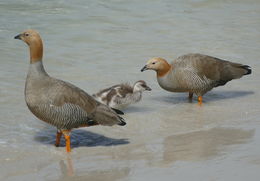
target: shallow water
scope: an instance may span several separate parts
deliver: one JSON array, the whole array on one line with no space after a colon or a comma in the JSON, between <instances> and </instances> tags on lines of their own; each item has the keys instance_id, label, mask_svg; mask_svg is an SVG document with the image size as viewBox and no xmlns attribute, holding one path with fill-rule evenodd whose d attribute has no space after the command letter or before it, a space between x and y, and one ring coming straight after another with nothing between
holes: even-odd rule
<instances>
[{"instance_id":1,"label":"shallow water","mask_svg":"<svg viewBox=\"0 0 260 181\"><path fill-rule=\"evenodd\" d=\"M163 1L138 0L132 1L108 0L98 1L70 1L11 0L9 1L0 1L0 53L1 57L0 76L0 152L0 180L101 180L208 180L258 180L260 176L259 170L260 166L260 98L260 72L259 53L260 43L260 2L256 0L248 1L230 0L213 1L209 0ZM127 126L81 128L73 131L72 140L73 151L70 155L66 154L64 147L57 148L53 146L55 139L55 129L38 120L30 113L25 104L23 92L28 63L28 49L25 44L12 38L26 28L37 29L41 34L45 44L44 65L50 75L70 82L84 89L90 94L108 86L122 82L133 82L144 79L153 90L145 93L141 102L125 109ZM171 60L184 53L197 52L207 54L232 61L250 65L253 70L253 74L231 82L208 93L204 97L205 104L201 107L197 106L195 96L193 103L189 103L186 94L166 92L158 86L154 72L148 71L141 74L140 70L149 58L159 56Z\"/></svg>"}]
</instances>

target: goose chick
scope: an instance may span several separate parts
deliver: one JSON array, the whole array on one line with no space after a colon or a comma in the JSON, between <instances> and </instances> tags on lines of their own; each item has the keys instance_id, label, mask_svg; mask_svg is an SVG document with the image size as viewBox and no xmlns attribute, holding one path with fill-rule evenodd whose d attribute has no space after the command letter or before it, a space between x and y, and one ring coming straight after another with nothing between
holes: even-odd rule
<instances>
[{"instance_id":1,"label":"goose chick","mask_svg":"<svg viewBox=\"0 0 260 181\"><path fill-rule=\"evenodd\" d=\"M244 75L251 74L251 70L250 66L231 62L223 60L213 57L205 55L199 54L188 54L177 58L173 62L169 63L163 58L154 58L150 59L147 63L141 70L142 72L146 70L155 70L157 73L157 80L160 86L164 89L171 92L189 92L189 98L191 99L194 92L198 97L198 101L201 106L202 102L202 96L207 92L211 90L212 88L225 85L229 81L240 78Z\"/></svg>"},{"instance_id":2,"label":"goose chick","mask_svg":"<svg viewBox=\"0 0 260 181\"><path fill-rule=\"evenodd\" d=\"M15 39L19 39L25 42L29 46L30 52L30 65L26 80L25 91L25 100L29 109L36 117L45 122L57 127L56 146L59 146L60 140L63 133L66 141L66 148L67 152L71 152L70 143L70 133L73 128L85 127L97 125L104 125L111 126L116 124L122 126L126 124L122 118L117 113L123 113L118 110L113 110L107 106L98 102L85 92L79 88L69 83L52 77L47 74L42 63L43 49L43 44L40 35L35 30L27 30L16 36Z\"/></svg>"},{"instance_id":3,"label":"goose chick","mask_svg":"<svg viewBox=\"0 0 260 181\"><path fill-rule=\"evenodd\" d=\"M93 95L94 98L100 102L109 106L116 109L122 109L126 107L131 104L139 102L141 100L143 91L151 91L151 88L147 86L146 82L142 80L138 80L132 87L128 84L121 84L115 85L106 89L104 89Z\"/></svg>"}]
</instances>

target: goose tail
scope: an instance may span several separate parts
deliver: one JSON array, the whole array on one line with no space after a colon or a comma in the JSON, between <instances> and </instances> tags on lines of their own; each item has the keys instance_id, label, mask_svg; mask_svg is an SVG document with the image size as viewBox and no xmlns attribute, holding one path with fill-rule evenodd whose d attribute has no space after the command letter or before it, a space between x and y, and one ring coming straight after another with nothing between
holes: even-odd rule
<instances>
[{"instance_id":1,"label":"goose tail","mask_svg":"<svg viewBox=\"0 0 260 181\"><path fill-rule=\"evenodd\" d=\"M252 73L252 70L250 66L246 65L243 65L239 67L243 69L247 71L243 74L245 75L248 75Z\"/></svg>"}]
</instances>

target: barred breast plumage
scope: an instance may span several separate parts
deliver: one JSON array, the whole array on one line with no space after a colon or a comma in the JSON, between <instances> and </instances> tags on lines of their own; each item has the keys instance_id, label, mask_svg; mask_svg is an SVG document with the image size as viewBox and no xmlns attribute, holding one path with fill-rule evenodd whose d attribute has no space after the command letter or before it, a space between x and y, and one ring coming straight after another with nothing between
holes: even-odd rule
<instances>
[{"instance_id":1,"label":"barred breast plumage","mask_svg":"<svg viewBox=\"0 0 260 181\"><path fill-rule=\"evenodd\" d=\"M198 97L199 104L203 103L202 102L202 96L213 88L224 85L229 81L233 79L238 79L244 75L251 74L251 68L247 65L235 63L209 56L200 54L188 54L180 57L175 60L169 64L165 59L161 58L151 58L143 68L142 71L150 69L157 71L157 79L160 86L164 89L168 91L175 92L189 92L189 98L192 98L194 92Z\"/></svg>"},{"instance_id":2,"label":"barred breast plumage","mask_svg":"<svg viewBox=\"0 0 260 181\"><path fill-rule=\"evenodd\" d=\"M33 30L28 30L16 36L15 39L21 39L29 45L30 51L30 65L26 80L25 93L25 99L28 107L33 114L40 119L58 128L56 142L58 147L62 133L65 137L66 141L66 148L69 153L70 150L70 136L69 134L72 129L85 126L102 125L111 126L117 124L122 126L126 124L123 119L117 114L123 114L121 111L112 109L105 105L98 102L84 91L77 87L67 82L50 77L45 71L42 63L43 45L39 34Z\"/></svg>"}]
</instances>

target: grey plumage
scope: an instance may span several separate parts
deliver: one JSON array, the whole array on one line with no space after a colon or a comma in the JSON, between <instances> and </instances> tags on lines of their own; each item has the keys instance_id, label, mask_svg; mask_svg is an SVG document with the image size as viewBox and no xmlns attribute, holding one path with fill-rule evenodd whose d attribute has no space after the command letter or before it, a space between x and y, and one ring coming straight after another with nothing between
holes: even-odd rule
<instances>
[{"instance_id":1,"label":"grey plumage","mask_svg":"<svg viewBox=\"0 0 260 181\"><path fill-rule=\"evenodd\" d=\"M172 72L168 75L174 82L176 86L178 86L177 90L184 90L195 93L200 96L201 96L213 88L224 85L229 81L233 79L237 79L243 76L243 75L250 74L251 70L249 66L231 62L213 57L205 55L199 54L188 54L178 58L171 63L172 68Z\"/></svg>"},{"instance_id":2,"label":"grey plumage","mask_svg":"<svg viewBox=\"0 0 260 181\"><path fill-rule=\"evenodd\" d=\"M140 101L142 97L142 92L146 90L150 91L152 89L151 88L147 86L146 82L142 80L138 80L132 87L128 83L118 84L102 90L95 94L93 94L93 97L100 102L109 106L113 108L120 109L127 107L129 105Z\"/></svg>"},{"instance_id":3,"label":"grey plumage","mask_svg":"<svg viewBox=\"0 0 260 181\"><path fill-rule=\"evenodd\" d=\"M198 94L198 98L200 105L202 102L202 96L207 92L211 90L212 88L225 85L229 81L240 78L244 75L251 74L251 70L250 66L237 63L235 63L206 55L200 54L187 54L179 57L170 63L168 63L165 59L161 58L154 58L150 59L147 63L140 71L150 70L149 69L157 71L157 80L160 86L164 89L168 91L175 92L189 92L189 98L192 98L193 93Z\"/></svg>"},{"instance_id":4,"label":"grey plumage","mask_svg":"<svg viewBox=\"0 0 260 181\"><path fill-rule=\"evenodd\" d=\"M123 120L116 114L114 110L94 100L92 97L82 90L67 82L62 81L51 77L45 72L41 61L35 63L30 65L30 67L26 81L25 94L27 104L30 110L40 119L46 122L55 126L59 129L70 129L80 127L84 125L88 125L89 120L95 121L97 124L106 125L110 126L116 124L121 124Z\"/></svg>"},{"instance_id":5,"label":"grey plumage","mask_svg":"<svg viewBox=\"0 0 260 181\"><path fill-rule=\"evenodd\" d=\"M98 124L110 126L117 124L122 126L126 124L122 117L118 116L116 112L122 113L122 112L114 110L105 105L98 102L85 92L79 88L67 82L50 77L45 71L42 63L43 49L43 44L40 36L38 32L34 30L27 30L13 38L19 39L25 42L29 46L30 52L30 67L26 78L25 95L25 100L30 111L38 118L58 128L57 129L55 146L59 146L61 137L63 134L66 141L66 148L67 152L71 152L70 141L70 131L74 128L98 125Z\"/></svg>"}]
</instances>

